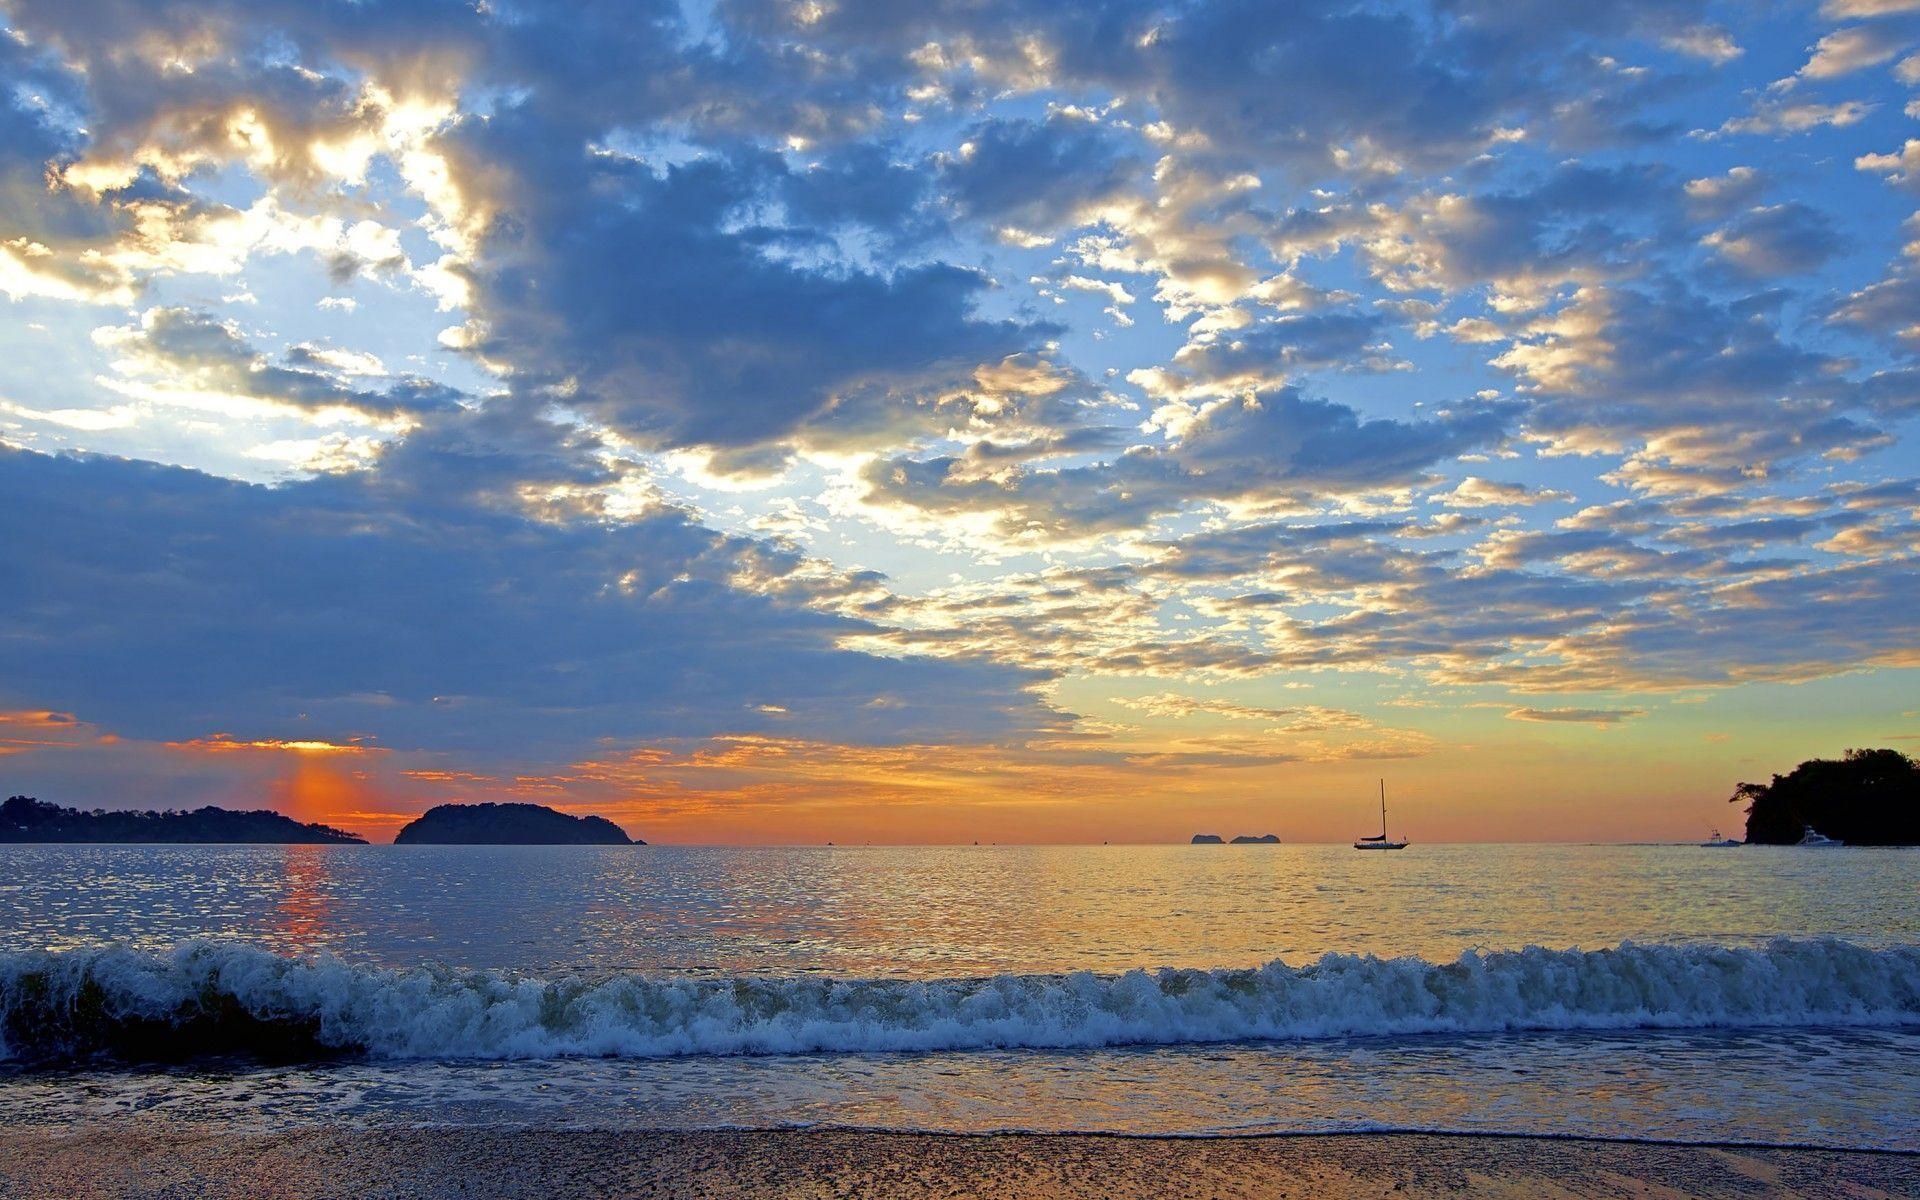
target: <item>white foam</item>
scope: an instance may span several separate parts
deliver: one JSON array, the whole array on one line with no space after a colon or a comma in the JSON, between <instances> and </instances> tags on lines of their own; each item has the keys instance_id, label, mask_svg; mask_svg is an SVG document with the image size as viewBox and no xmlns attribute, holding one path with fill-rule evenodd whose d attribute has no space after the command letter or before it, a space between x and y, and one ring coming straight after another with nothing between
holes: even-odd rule
<instances>
[{"instance_id":1,"label":"white foam","mask_svg":"<svg viewBox=\"0 0 1920 1200\"><path fill-rule=\"evenodd\" d=\"M60 1015L96 1005L108 1021L183 1021L226 1002L255 1018L310 1023L324 1045L362 1050L374 1058L522 1058L1092 1047L1448 1032L1920 1024L1920 946L1873 950L1837 940L1781 940L1759 948L1625 944L1596 952L1539 949L1468 954L1453 963L1332 955L1299 967L1276 961L1254 970L1135 970L1124 974L1010 975L961 980L716 978L627 975L536 978L438 967L381 970L327 957L293 960L240 944L190 943L164 956L114 949L0 955L0 1032L14 1027L15 1052L46 1054Z\"/></svg>"}]
</instances>

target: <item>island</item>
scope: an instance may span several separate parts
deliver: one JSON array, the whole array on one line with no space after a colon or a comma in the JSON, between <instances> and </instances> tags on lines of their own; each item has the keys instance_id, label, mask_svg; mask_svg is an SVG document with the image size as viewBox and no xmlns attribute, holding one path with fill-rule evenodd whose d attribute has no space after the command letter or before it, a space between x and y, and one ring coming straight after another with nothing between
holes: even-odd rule
<instances>
[{"instance_id":1,"label":"island","mask_svg":"<svg viewBox=\"0 0 1920 1200\"><path fill-rule=\"evenodd\" d=\"M1851 846L1920 846L1920 763L1892 749L1848 750L1840 760L1813 759L1801 763L1786 775L1775 774L1769 784L1739 783L1729 803L1747 802L1745 841L1751 845L1790 845L1800 843L1809 831Z\"/></svg>"},{"instance_id":2,"label":"island","mask_svg":"<svg viewBox=\"0 0 1920 1200\"><path fill-rule=\"evenodd\" d=\"M1281 839L1276 835L1270 833L1258 836L1246 835L1238 835L1232 839L1231 844L1239 845L1252 844L1280 844Z\"/></svg>"},{"instance_id":3,"label":"island","mask_svg":"<svg viewBox=\"0 0 1920 1200\"><path fill-rule=\"evenodd\" d=\"M72 809L19 794L0 804L0 843L173 843L196 844L366 844L362 837L321 824L304 824L271 810L237 811L209 806L190 811L121 811Z\"/></svg>"},{"instance_id":4,"label":"island","mask_svg":"<svg viewBox=\"0 0 1920 1200\"><path fill-rule=\"evenodd\" d=\"M1196 834L1190 839L1190 844L1197 845L1215 845L1224 844L1224 839L1216 834Z\"/></svg>"},{"instance_id":5,"label":"island","mask_svg":"<svg viewBox=\"0 0 1920 1200\"><path fill-rule=\"evenodd\" d=\"M434 807L402 829L394 840L397 845L646 845L644 841L629 838L620 827L600 816L577 817L537 804L484 802L472 804L445 804Z\"/></svg>"}]
</instances>

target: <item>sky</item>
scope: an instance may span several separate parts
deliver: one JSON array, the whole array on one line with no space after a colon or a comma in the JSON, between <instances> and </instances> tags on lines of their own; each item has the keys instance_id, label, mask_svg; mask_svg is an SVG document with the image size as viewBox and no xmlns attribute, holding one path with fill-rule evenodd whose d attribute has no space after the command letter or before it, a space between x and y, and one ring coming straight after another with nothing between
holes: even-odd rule
<instances>
[{"instance_id":1,"label":"sky","mask_svg":"<svg viewBox=\"0 0 1920 1200\"><path fill-rule=\"evenodd\" d=\"M1850 747L1920 744L1920 0L1342 3L1056 3L0 0L0 789L80 807L268 806L384 839L435 802L520 799L609 816L647 840L709 842L1169 841L1204 832L1333 841L1373 832L1378 780L1414 841L1694 839L1739 822L1732 787Z\"/></svg>"}]
</instances>

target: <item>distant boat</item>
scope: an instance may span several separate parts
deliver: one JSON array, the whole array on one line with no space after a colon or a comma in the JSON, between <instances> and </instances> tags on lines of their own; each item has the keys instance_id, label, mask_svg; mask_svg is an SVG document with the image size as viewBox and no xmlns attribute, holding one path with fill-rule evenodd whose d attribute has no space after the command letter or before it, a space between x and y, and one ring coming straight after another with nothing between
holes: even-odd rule
<instances>
[{"instance_id":1,"label":"distant boat","mask_svg":"<svg viewBox=\"0 0 1920 1200\"><path fill-rule=\"evenodd\" d=\"M1715 828L1710 832L1709 840L1699 844L1703 847L1710 848L1738 847L1744 844L1740 839L1724 838L1719 828Z\"/></svg>"},{"instance_id":2,"label":"distant boat","mask_svg":"<svg viewBox=\"0 0 1920 1200\"><path fill-rule=\"evenodd\" d=\"M1380 784L1381 812L1382 831L1379 835L1366 837L1357 840L1352 844L1356 850L1402 850L1409 844L1406 840L1395 841L1389 840L1387 832L1386 809L1384 794L1384 779Z\"/></svg>"},{"instance_id":3,"label":"distant boat","mask_svg":"<svg viewBox=\"0 0 1920 1200\"><path fill-rule=\"evenodd\" d=\"M1813 829L1809 824L1803 827L1803 838L1796 844L1802 847L1819 848L1844 846L1844 842L1824 836Z\"/></svg>"}]
</instances>

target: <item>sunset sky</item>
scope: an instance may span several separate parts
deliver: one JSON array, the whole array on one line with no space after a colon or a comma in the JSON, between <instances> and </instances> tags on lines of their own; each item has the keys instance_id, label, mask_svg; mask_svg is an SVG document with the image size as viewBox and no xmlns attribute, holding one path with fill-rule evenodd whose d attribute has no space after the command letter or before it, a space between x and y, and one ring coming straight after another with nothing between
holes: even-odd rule
<instances>
[{"instance_id":1,"label":"sunset sky","mask_svg":"<svg viewBox=\"0 0 1920 1200\"><path fill-rule=\"evenodd\" d=\"M1920 746L1920 0L1122 4L1067 3L0 0L0 790L83 807L269 806L383 839L442 800L521 799L604 814L655 841L1146 841L1270 831L1301 842L1371 833L1378 778L1414 841L1696 838L1737 824L1732 785L1857 745Z\"/></svg>"}]
</instances>

